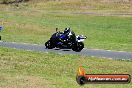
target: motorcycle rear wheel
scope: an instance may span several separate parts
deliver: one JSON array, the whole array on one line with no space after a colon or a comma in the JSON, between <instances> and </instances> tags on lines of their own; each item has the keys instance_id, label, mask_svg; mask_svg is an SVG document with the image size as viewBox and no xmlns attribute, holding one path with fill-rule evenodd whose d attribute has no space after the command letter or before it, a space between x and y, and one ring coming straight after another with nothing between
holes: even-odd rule
<instances>
[{"instance_id":1,"label":"motorcycle rear wheel","mask_svg":"<svg viewBox=\"0 0 132 88\"><path fill-rule=\"evenodd\" d=\"M45 43L45 47L48 49L52 49L55 48L53 43L49 40Z\"/></svg>"}]
</instances>

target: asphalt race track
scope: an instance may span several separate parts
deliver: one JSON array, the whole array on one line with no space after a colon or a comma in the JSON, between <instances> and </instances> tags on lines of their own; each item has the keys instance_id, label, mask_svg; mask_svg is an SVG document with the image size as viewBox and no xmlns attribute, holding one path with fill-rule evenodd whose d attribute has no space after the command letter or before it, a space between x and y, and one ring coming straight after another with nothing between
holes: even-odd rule
<instances>
[{"instance_id":1,"label":"asphalt race track","mask_svg":"<svg viewBox=\"0 0 132 88\"><path fill-rule=\"evenodd\" d=\"M60 49L62 50L56 49L46 49L44 45L31 44L23 43L8 42L6 42L0 41L0 47L5 47L19 49L31 51L35 51L46 52L55 52L61 54L75 54L87 56L104 57L103 58L117 59L130 60L132 60L132 52L128 52L116 51L100 50L88 49L84 49L80 52L75 52L69 49Z\"/></svg>"}]
</instances>

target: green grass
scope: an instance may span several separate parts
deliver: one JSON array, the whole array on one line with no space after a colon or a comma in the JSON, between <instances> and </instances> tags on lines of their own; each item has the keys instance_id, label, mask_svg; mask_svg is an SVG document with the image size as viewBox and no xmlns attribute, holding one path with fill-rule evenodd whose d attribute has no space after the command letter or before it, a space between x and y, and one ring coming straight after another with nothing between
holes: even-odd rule
<instances>
[{"instance_id":1,"label":"green grass","mask_svg":"<svg viewBox=\"0 0 132 88\"><path fill-rule=\"evenodd\" d=\"M4 48L0 48L0 87L3 88L13 88L11 87L19 88L27 87L26 88L32 87L43 88L68 88L79 88L81 87L77 84L75 79L76 77L77 70L79 66L83 66L88 74L128 74L132 75L132 62L130 61L113 60L97 58L89 57L74 55L61 55L53 53L43 53L26 51L11 49ZM132 85L132 83L128 84L90 84L82 86L82 88L117 88L115 87L122 88L130 88Z\"/></svg>"},{"instance_id":2,"label":"green grass","mask_svg":"<svg viewBox=\"0 0 132 88\"><path fill-rule=\"evenodd\" d=\"M31 43L44 44L50 37L53 32L55 32L55 28L58 27L62 32L65 27L71 27L76 34L83 34L87 36L88 36L88 38L85 42L85 46L88 48L92 48L107 49L115 50L132 51L132 28L131 22L132 24L132 18L130 17L117 17L105 16L107 17L101 16L93 16L77 14L70 14L65 12L63 13L50 13L53 11L47 11L39 10L31 8L19 8L17 11L17 9L9 6L8 9L11 9L7 11L1 11L0 14L0 20L1 18L0 25L4 25L4 29L1 33L2 37L2 40L7 41L24 42Z\"/></svg>"},{"instance_id":3,"label":"green grass","mask_svg":"<svg viewBox=\"0 0 132 88\"><path fill-rule=\"evenodd\" d=\"M110 16L95 16L83 14L71 14L69 13L78 12L87 12L92 11L97 12L106 10L106 11L110 12L114 10L114 12L126 12L125 9L119 7L123 5L127 6L127 5L131 4L131 2L127 3L121 3L123 2L117 3L102 3L97 0L95 1L96 0L91 1L87 0L80 1L80 0L75 1L75 0L68 1L66 2L65 0L61 1L47 1L41 2L43 1L37 1L37 3L33 3L34 0L30 1L32 2L19 4L19 8L14 5L10 5L4 6L6 5L0 5L0 25L4 26L4 30L0 33L1 36L2 34L2 40L4 41L8 41L23 42L30 43L43 44L49 39L53 32L55 32L55 28L58 27L62 32L65 27L71 27L76 34L83 34L87 36L88 36L88 38L85 42L85 47L95 49L93 48L104 49L116 50L127 51L132 51L132 24L131 26L132 21L132 17ZM96 9L91 8L91 9L85 7L90 6L95 8ZM131 10L131 8L129 8L128 10L127 8L127 12L129 12L129 9ZM113 5L117 6L116 7L115 9ZM109 8L107 8L104 6L108 6ZM102 7L99 6L101 5ZM111 6L110 8L109 5ZM103 7L105 8L104 10Z\"/></svg>"},{"instance_id":4,"label":"green grass","mask_svg":"<svg viewBox=\"0 0 132 88\"><path fill-rule=\"evenodd\" d=\"M78 0L76 3L75 0L57 2L47 2L43 3L38 0L38 3L34 3L30 2L28 4L24 3L20 4L18 8L14 4L5 6L0 4L0 25L4 26L4 30L0 33L3 41L18 42L34 43L39 44L44 44L50 37L53 32L55 32L55 28L58 27L62 31L66 27L71 27L76 34L83 34L89 37L85 42L85 48L93 48L117 50L132 51L132 27L131 22L132 24L132 18L128 17L106 16L107 17L101 16L94 16L82 14L69 14L73 12L73 11L78 12L84 12L93 11L95 12L99 10L115 10L115 12L122 11L129 12L131 9L131 5L128 9L128 3L123 4L121 3L117 4L111 3L104 3L86 2L89 0L83 0L83 3ZM80 88L75 79L78 67L81 66L85 67L87 73L92 74L90 73L97 74L121 74L123 73L132 75L132 62L130 61L112 60L99 58L89 57L74 55L63 55L52 53L34 52L3 48L0 48L0 87L3 88ZM91 84L82 86L82 88L124 88L130 88L132 85L132 83L128 84ZM116 8L113 8L115 4Z\"/></svg>"}]
</instances>

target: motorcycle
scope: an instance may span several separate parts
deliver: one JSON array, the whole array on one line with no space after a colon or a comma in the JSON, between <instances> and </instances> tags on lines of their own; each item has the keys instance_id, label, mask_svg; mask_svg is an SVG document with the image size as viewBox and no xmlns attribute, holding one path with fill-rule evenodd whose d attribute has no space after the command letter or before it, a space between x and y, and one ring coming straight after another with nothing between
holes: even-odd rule
<instances>
[{"instance_id":1,"label":"motorcycle","mask_svg":"<svg viewBox=\"0 0 132 88\"><path fill-rule=\"evenodd\" d=\"M51 36L50 40L48 40L45 44L46 48L49 49L57 48L62 49L71 49L76 52L80 52L84 47L84 43L83 42L87 37L83 35L79 35L75 36L75 34L72 30L68 35L67 37L63 32L58 31L60 32L58 32L56 29L56 33L55 33ZM70 37L71 38L68 37L69 35Z\"/></svg>"}]
</instances>

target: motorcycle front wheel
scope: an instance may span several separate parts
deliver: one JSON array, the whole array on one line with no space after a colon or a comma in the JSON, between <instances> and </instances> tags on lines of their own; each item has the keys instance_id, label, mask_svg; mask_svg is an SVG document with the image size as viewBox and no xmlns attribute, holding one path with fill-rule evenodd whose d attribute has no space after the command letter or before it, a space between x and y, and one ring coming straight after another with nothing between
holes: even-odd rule
<instances>
[{"instance_id":1,"label":"motorcycle front wheel","mask_svg":"<svg viewBox=\"0 0 132 88\"><path fill-rule=\"evenodd\" d=\"M84 47L84 43L82 42L78 42L74 44L72 48L73 51L80 52Z\"/></svg>"}]
</instances>

